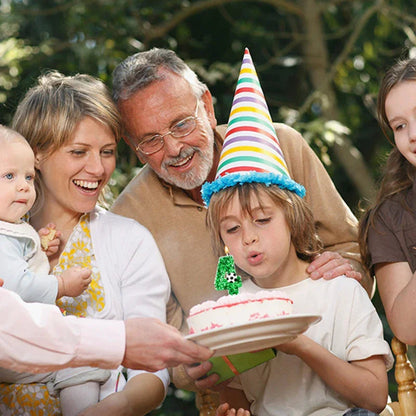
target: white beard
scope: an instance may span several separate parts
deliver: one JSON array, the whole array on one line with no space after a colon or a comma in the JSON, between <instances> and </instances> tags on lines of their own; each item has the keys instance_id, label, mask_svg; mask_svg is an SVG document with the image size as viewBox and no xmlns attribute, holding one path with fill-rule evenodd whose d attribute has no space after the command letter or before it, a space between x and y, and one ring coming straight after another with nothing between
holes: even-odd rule
<instances>
[{"instance_id":1,"label":"white beard","mask_svg":"<svg viewBox=\"0 0 416 416\"><path fill-rule=\"evenodd\" d=\"M201 118L202 127L200 127L201 135L207 138L205 149L189 146L183 149L180 155L163 163L159 176L165 181L182 189L191 190L201 186L206 180L212 168L214 153L214 133L206 117ZM169 172L169 165L174 164L178 161L185 159L194 154L194 157L199 157L200 161L193 169L185 173L172 176Z\"/></svg>"}]
</instances>

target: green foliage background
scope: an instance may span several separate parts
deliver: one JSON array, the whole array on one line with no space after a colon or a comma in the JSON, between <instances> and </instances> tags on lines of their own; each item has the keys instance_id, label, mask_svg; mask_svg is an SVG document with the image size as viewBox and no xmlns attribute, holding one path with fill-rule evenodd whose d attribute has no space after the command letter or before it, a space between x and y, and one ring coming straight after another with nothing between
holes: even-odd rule
<instances>
[{"instance_id":1,"label":"green foliage background","mask_svg":"<svg viewBox=\"0 0 416 416\"><path fill-rule=\"evenodd\" d=\"M174 49L191 66L208 85L214 97L218 123L226 123L245 46L249 48L274 121L286 122L299 130L309 142L324 163L340 192L353 211L360 216L359 206L373 197L380 166L391 146L379 130L375 117L375 105L379 82L386 69L399 58L416 55L416 3L412 0L246 0L163 0L0 0L0 123L8 124L21 97L41 73L50 69L57 69L65 74L88 73L100 78L111 88L111 74L115 66L128 55L155 46ZM126 145L120 143L117 168L110 184L115 198L136 171L138 162ZM163 408L154 414L187 415L196 414L193 408L193 395L172 389ZM373 300L383 315L378 297ZM354 178L354 171L360 172L360 178Z\"/></svg>"},{"instance_id":2,"label":"green foliage background","mask_svg":"<svg viewBox=\"0 0 416 416\"><path fill-rule=\"evenodd\" d=\"M374 116L375 98L382 73L397 59L415 53L414 42L415 6L411 0L382 1L322 0L302 0L294 1L274 0L260 1L214 0L184 1L120 0L115 3L107 0L2 0L0 8L0 122L8 124L20 98L42 72L54 68L66 74L85 72L99 77L111 87L111 72L118 63L129 54L155 46L171 48L190 64L209 86L215 99L218 123L226 123L244 48L249 46L274 121L291 123L302 132L323 160L341 193L355 212L361 198L369 196L359 189L333 152L336 137L342 135L340 142L350 141L354 151L364 158L368 176L377 180L378 166L390 145L381 135ZM123 143L119 150L117 180L113 187L117 195L138 162ZM314 22L322 32L322 39L312 39L312 32L304 30L310 18L307 7L317 12L319 18ZM326 102L324 86L319 84L314 73L322 67L334 96L332 101ZM320 42L327 60L308 56L308 48ZM328 125L328 121L336 119L337 124ZM346 147L344 155L352 150Z\"/></svg>"}]
</instances>

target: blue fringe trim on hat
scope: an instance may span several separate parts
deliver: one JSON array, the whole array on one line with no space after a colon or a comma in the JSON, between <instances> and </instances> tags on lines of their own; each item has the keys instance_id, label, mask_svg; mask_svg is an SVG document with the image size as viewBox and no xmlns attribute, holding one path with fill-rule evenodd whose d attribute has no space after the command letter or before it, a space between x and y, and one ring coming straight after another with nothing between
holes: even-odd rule
<instances>
[{"instance_id":1,"label":"blue fringe trim on hat","mask_svg":"<svg viewBox=\"0 0 416 416\"><path fill-rule=\"evenodd\" d=\"M227 174L219 178L212 182L207 182L203 185L201 190L202 198L206 206L208 207L211 198L213 194L226 188L247 183L263 183L267 186L274 184L279 186L282 189L286 189L294 192L303 199L306 192L304 187L287 176L274 173L268 173L262 172L250 171L243 173L233 173Z\"/></svg>"}]
</instances>

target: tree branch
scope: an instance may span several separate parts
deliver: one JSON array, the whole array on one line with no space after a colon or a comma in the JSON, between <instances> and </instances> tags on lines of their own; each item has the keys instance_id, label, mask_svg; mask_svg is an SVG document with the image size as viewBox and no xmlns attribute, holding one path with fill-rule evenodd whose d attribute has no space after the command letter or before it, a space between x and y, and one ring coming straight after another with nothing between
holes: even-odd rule
<instances>
[{"instance_id":1,"label":"tree branch","mask_svg":"<svg viewBox=\"0 0 416 416\"><path fill-rule=\"evenodd\" d=\"M354 26L354 30L352 32L343 49L336 59L325 77L320 84L306 99L303 104L299 109L296 119L300 119L310 106L315 98L317 96L324 90L325 90L328 84L332 82L340 65L345 61L354 46L357 39L370 18L376 13L381 10L384 4L383 0L376 0L372 7L369 7L360 17Z\"/></svg>"},{"instance_id":2,"label":"tree branch","mask_svg":"<svg viewBox=\"0 0 416 416\"><path fill-rule=\"evenodd\" d=\"M179 11L168 21L158 26L155 26L146 31L143 41L145 44L156 38L161 38L182 21L187 19L187 18L204 10L227 4L242 2L242 0L203 0L191 3L188 8L184 8ZM290 1L284 0L247 0L261 3L270 4L276 8L280 8L292 14L299 16L303 16L303 12L301 8L297 6Z\"/></svg>"},{"instance_id":3,"label":"tree branch","mask_svg":"<svg viewBox=\"0 0 416 416\"><path fill-rule=\"evenodd\" d=\"M401 10L395 7L385 4L382 11L385 15L389 16L394 15L398 17L402 20L416 25L416 17L413 15L408 14L410 13L405 13Z\"/></svg>"}]
</instances>

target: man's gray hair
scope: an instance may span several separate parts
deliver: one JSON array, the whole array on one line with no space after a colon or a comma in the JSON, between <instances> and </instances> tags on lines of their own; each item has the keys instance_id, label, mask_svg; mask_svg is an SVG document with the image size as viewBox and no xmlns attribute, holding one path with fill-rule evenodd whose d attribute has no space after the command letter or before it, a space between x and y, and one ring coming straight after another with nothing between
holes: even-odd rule
<instances>
[{"instance_id":1,"label":"man's gray hair","mask_svg":"<svg viewBox=\"0 0 416 416\"><path fill-rule=\"evenodd\" d=\"M113 88L113 98L116 103L120 100L127 100L137 91L145 88L154 82L165 79L164 70L168 70L182 77L188 82L196 97L200 98L208 89L206 85L200 81L194 71L181 59L171 50L156 48L144 52L140 52L130 56L120 63L115 69L112 76Z\"/></svg>"}]
</instances>

